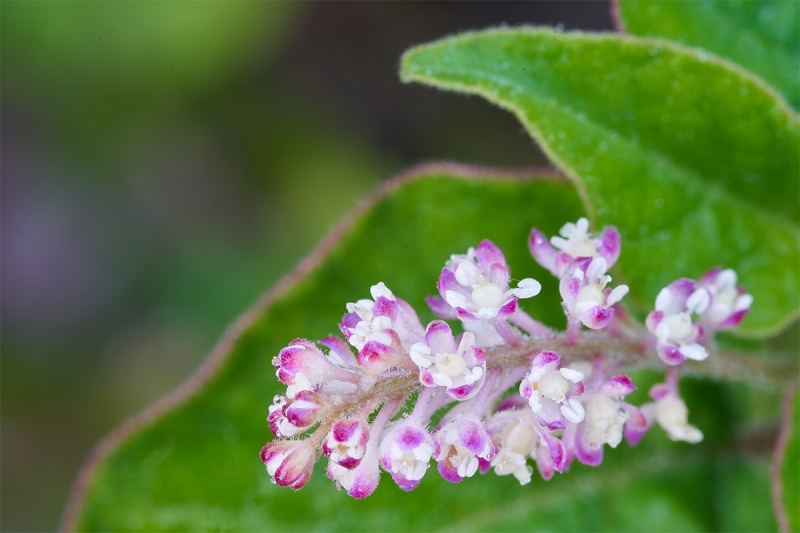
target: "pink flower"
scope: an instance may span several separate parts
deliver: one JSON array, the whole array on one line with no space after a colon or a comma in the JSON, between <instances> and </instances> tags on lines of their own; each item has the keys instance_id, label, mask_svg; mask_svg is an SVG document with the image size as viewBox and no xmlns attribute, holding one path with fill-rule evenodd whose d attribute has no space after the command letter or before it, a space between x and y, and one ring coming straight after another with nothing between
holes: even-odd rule
<instances>
[{"instance_id":1,"label":"pink flower","mask_svg":"<svg viewBox=\"0 0 800 533\"><path fill-rule=\"evenodd\" d=\"M620 301L629 290L627 285L620 285L612 290L606 287L612 278L606 274L608 266L604 257L583 257L575 260L566 268L560 281L559 288L568 317L572 322L579 322L591 329L601 329L608 325L614 313L613 306Z\"/></svg>"},{"instance_id":2,"label":"pink flower","mask_svg":"<svg viewBox=\"0 0 800 533\"><path fill-rule=\"evenodd\" d=\"M413 308L404 301L394 296L384 283L380 282L369 289L374 300L363 299L356 302L347 304L348 312L343 318L340 328L348 342L360 351L367 342L373 341L400 349L415 342L421 337L423 329Z\"/></svg>"},{"instance_id":3,"label":"pink flower","mask_svg":"<svg viewBox=\"0 0 800 533\"><path fill-rule=\"evenodd\" d=\"M560 356L553 351L542 351L533 360L531 370L522 381L520 385L520 394L528 400L530 406L541 422L550 430L563 429L566 421L577 423L584 419L584 411L582 405L576 398L583 393L584 387L582 382L583 374L570 368L560 368Z\"/></svg>"},{"instance_id":4,"label":"pink flower","mask_svg":"<svg viewBox=\"0 0 800 533\"><path fill-rule=\"evenodd\" d=\"M370 433L366 423L357 419L342 419L335 421L322 445L322 450L324 454L330 461L348 469L352 469L359 465L365 454Z\"/></svg>"},{"instance_id":5,"label":"pink flower","mask_svg":"<svg viewBox=\"0 0 800 533\"><path fill-rule=\"evenodd\" d=\"M520 281L516 289L509 289L510 271L503 254L491 241L483 240L476 249L470 248L466 255L453 255L443 269L437 286L442 299L429 298L428 303L434 311L443 318L458 318L464 322L481 321L489 321L508 318L516 309L518 299L532 297L539 293L541 289L539 282L531 278L526 278Z\"/></svg>"},{"instance_id":6,"label":"pink flower","mask_svg":"<svg viewBox=\"0 0 800 533\"><path fill-rule=\"evenodd\" d=\"M703 360L709 356L706 348L697 342L703 337L703 330L700 325L693 323L692 314L701 314L707 309L710 302L709 293L704 289L698 289L696 281L682 277L661 290L656 300L655 310L647 316L646 323L647 329L657 337L657 352L662 361L669 365L678 365L686 359Z\"/></svg>"},{"instance_id":7,"label":"pink flower","mask_svg":"<svg viewBox=\"0 0 800 533\"><path fill-rule=\"evenodd\" d=\"M272 364L276 367L278 379L287 387L287 397L292 400L299 391L308 390L313 390L322 383L333 381L351 384L359 381L360 375L333 364L313 342L303 339L296 339L288 346L280 351L277 357L273 357Z\"/></svg>"},{"instance_id":8,"label":"pink flower","mask_svg":"<svg viewBox=\"0 0 800 533\"><path fill-rule=\"evenodd\" d=\"M612 267L616 262L619 256L621 247L620 236L615 226L606 226L600 235L594 237L588 233L589 224L587 218L581 218L575 223L567 223L560 230L561 237L555 236L548 241L538 229L532 229L529 240L529 248L534 258L537 262L556 276L561 278L567 267L576 259L582 257L600 257L604 259L608 268Z\"/></svg>"},{"instance_id":9,"label":"pink flower","mask_svg":"<svg viewBox=\"0 0 800 533\"><path fill-rule=\"evenodd\" d=\"M474 335L469 332L464 333L459 344L456 345L452 332L448 324L439 319L428 324L424 342L414 344L410 351L410 357L420 370L420 382L427 387L441 386L446 388L447 394L458 400L465 400L474 396L478 391L485 377L486 365L483 351L475 345Z\"/></svg>"},{"instance_id":10,"label":"pink flower","mask_svg":"<svg viewBox=\"0 0 800 533\"><path fill-rule=\"evenodd\" d=\"M701 316L701 321L708 330L725 330L737 328L749 311L754 298L747 292L743 286L737 286L737 276L735 271L731 269L723 269L718 266L704 274L699 283L699 287L708 291L710 302L708 306Z\"/></svg>"},{"instance_id":11,"label":"pink flower","mask_svg":"<svg viewBox=\"0 0 800 533\"><path fill-rule=\"evenodd\" d=\"M384 437L379 449L380 461L385 470L387 470L402 490L410 491L417 487L428 468L435 449L435 444L431 436L423 426L411 419L401 422Z\"/></svg>"},{"instance_id":12,"label":"pink flower","mask_svg":"<svg viewBox=\"0 0 800 533\"><path fill-rule=\"evenodd\" d=\"M325 474L334 481L339 490L343 489L352 497L356 499L363 499L372 494L377 488L380 477L378 454L374 442L370 441L366 446L364 456L355 468L349 469L330 460Z\"/></svg>"},{"instance_id":13,"label":"pink flower","mask_svg":"<svg viewBox=\"0 0 800 533\"><path fill-rule=\"evenodd\" d=\"M286 438L300 434L314 425L324 413L324 401L318 394L308 390L302 390L296 393L294 400L283 396L276 396L269 410L268 422L274 435L279 438Z\"/></svg>"},{"instance_id":14,"label":"pink flower","mask_svg":"<svg viewBox=\"0 0 800 533\"><path fill-rule=\"evenodd\" d=\"M471 477L478 469L480 460L491 461L495 454L495 448L480 419L472 414L467 414L457 419L444 425L434 436L437 445L436 459L438 463L438 469L443 478L452 483L457 483L466 477Z\"/></svg>"},{"instance_id":15,"label":"pink flower","mask_svg":"<svg viewBox=\"0 0 800 533\"><path fill-rule=\"evenodd\" d=\"M666 431L671 440L684 441L691 443L696 443L703 440L703 433L696 427L688 423L688 408L678 392L677 387L677 378L667 379L667 382L654 385L650 391L650 395L656 402L644 404L641 408L650 426L656 422Z\"/></svg>"},{"instance_id":16,"label":"pink flower","mask_svg":"<svg viewBox=\"0 0 800 533\"><path fill-rule=\"evenodd\" d=\"M371 294L375 300L364 299L347 305L348 313L343 317L340 328L348 342L358 350L358 361L361 368L370 373L378 374L390 368L410 365L406 353L412 344L422 339L424 331L414 310L404 301L395 297L383 283L379 283L371 288Z\"/></svg>"},{"instance_id":17,"label":"pink flower","mask_svg":"<svg viewBox=\"0 0 800 533\"><path fill-rule=\"evenodd\" d=\"M636 407L623 401L624 397L637 389L627 375L617 375L603 381L602 375L595 377L582 398L586 414L583 422L568 428L563 438L568 448L569 461L576 455L580 462L593 466L599 465L603 458L603 446L607 444L614 449L618 446L624 435L635 444L647 428L646 420Z\"/></svg>"},{"instance_id":18,"label":"pink flower","mask_svg":"<svg viewBox=\"0 0 800 533\"><path fill-rule=\"evenodd\" d=\"M487 420L486 426L491 435L497 451L494 457L488 465L498 476L513 474L522 486L530 482L532 469L526 462L529 457L535 459L539 472L544 480L552 479L554 472L563 472L565 465L565 448L561 441L548 432L529 409L517 407L499 411ZM518 397L522 401L514 403L524 406L524 400Z\"/></svg>"}]
</instances>

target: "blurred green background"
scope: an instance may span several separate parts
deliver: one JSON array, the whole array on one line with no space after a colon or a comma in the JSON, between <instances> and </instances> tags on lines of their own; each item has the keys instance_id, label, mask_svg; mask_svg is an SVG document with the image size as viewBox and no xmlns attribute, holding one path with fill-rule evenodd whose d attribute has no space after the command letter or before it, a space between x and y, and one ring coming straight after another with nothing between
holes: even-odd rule
<instances>
[{"instance_id":1,"label":"blurred green background","mask_svg":"<svg viewBox=\"0 0 800 533\"><path fill-rule=\"evenodd\" d=\"M584 29L611 30L607 2L219 2L17 2L0 2L2 173L1 217L2 303L0 529L7 531L55 530L73 478L92 445L112 427L175 387L198 365L228 324L277 278L288 271L360 197L390 175L420 161L442 159L496 166L530 166L546 162L513 117L482 102L398 83L398 57L409 46L461 31L502 24L545 24Z\"/></svg>"}]
</instances>

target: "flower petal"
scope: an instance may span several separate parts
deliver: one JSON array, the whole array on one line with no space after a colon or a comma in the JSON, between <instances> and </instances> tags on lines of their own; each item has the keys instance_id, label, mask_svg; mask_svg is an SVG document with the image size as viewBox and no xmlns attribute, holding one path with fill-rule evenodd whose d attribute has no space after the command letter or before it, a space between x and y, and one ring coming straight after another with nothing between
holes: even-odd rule
<instances>
[{"instance_id":1,"label":"flower petal","mask_svg":"<svg viewBox=\"0 0 800 533\"><path fill-rule=\"evenodd\" d=\"M433 320L427 327L425 337L425 342L430 348L432 354L443 353L456 353L457 347L450 326L445 322L441 320Z\"/></svg>"}]
</instances>

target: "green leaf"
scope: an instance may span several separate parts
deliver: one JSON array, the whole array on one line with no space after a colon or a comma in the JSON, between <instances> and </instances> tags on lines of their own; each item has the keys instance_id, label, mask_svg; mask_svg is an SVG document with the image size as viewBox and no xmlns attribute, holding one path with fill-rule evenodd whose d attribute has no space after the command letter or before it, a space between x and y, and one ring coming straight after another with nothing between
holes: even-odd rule
<instances>
[{"instance_id":1,"label":"green leaf","mask_svg":"<svg viewBox=\"0 0 800 533\"><path fill-rule=\"evenodd\" d=\"M623 255L616 269L638 297L639 311L650 309L659 290L677 277L697 277L718 264L734 268L756 301L740 333L755 336L771 335L797 317L800 291L798 219L800 188L800 125L795 114L776 93L755 76L713 56L659 40L575 33L563 34L550 29L520 28L469 33L410 49L402 59L401 72L404 81L416 81L451 90L476 94L514 113L555 164L573 180L581 192L586 208L598 225L615 224L623 237Z\"/></svg>"},{"instance_id":2,"label":"green leaf","mask_svg":"<svg viewBox=\"0 0 800 533\"><path fill-rule=\"evenodd\" d=\"M737 63L761 76L779 90L792 106L796 108L800 105L800 3L791 1L770 0L697 0L689 2L655 0L619 0L616 4L619 18L625 30L635 35L667 38L688 46L700 47Z\"/></svg>"},{"instance_id":3,"label":"green leaf","mask_svg":"<svg viewBox=\"0 0 800 533\"><path fill-rule=\"evenodd\" d=\"M404 494L385 474L377 491L365 501L357 501L334 489L320 462L309 485L297 492L271 484L257 453L271 437L265 420L272 397L281 392L270 359L295 337L316 339L335 332L346 302L368 295L369 285L381 280L421 311L425 295L433 293L441 266L451 253L460 253L484 238L491 238L503 249L516 278L533 275L542 281L543 292L524 307L536 317L561 328L564 323L556 281L530 259L525 242L531 225L554 233L564 220L581 216L580 200L564 178L472 170L462 167L435 165L422 168L388 184L344 222L296 271L264 296L232 326L207 364L166 402L120 428L100 445L93 461L79 479L65 529L117 531L291 531L577 530L705 531L719 529L721 501L712 498L732 463L756 464L746 455L732 462L730 438L750 417L737 416L737 396L715 383L687 381L683 384L694 420L712 437L698 447L669 441L656 429L634 450L624 444L607 452L604 464L596 469L577 464L548 483L535 476L530 485L521 487L513 477L477 476L454 486L442 480L432 468L417 490Z\"/></svg>"}]
</instances>

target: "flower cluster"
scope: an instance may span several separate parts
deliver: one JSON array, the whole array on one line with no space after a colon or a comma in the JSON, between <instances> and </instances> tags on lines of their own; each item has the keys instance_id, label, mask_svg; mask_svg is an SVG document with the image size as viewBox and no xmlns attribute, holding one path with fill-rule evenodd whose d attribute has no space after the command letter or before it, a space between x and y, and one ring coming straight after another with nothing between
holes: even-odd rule
<instances>
[{"instance_id":1,"label":"flower cluster","mask_svg":"<svg viewBox=\"0 0 800 533\"><path fill-rule=\"evenodd\" d=\"M349 303L339 328L345 339L331 336L317 342L295 339L272 360L279 380L287 387L284 395L276 396L269 410L268 423L277 440L264 445L260 455L273 482L297 489L307 484L319 455L327 457L327 476L341 489L359 500L373 493L384 469L404 491L417 487L433 462L442 478L453 483L492 469L498 475L513 475L522 485L530 482L534 464L544 480L565 471L574 460L595 467L602 462L605 444L615 449L624 439L634 446L656 422L672 439L693 443L702 440L702 431L688 422L688 409L677 388L681 365L686 359L705 360L714 331L736 327L748 312L753 298L737 285L736 273L716 267L696 281L682 277L660 291L644 328L632 323L619 304L628 291L627 285L612 286L608 272L620 256L621 240L617 228L607 227L598 235L589 234L589 222L583 217L548 240L538 229L532 229L528 245L535 260L559 279L567 330L557 332L524 312L518 303L541 292L540 282L526 277L512 286L510 269L501 250L488 240L447 261L438 280L438 296L427 297L428 306L440 318L423 326L413 308L380 282L371 288L371 298ZM649 391L653 401L637 407L624 399L637 388L628 375L616 372L625 362L603 356L603 346L618 354L624 346L638 361L652 351L666 366L665 380ZM461 322L464 331L457 335L446 320Z\"/></svg>"}]
</instances>

